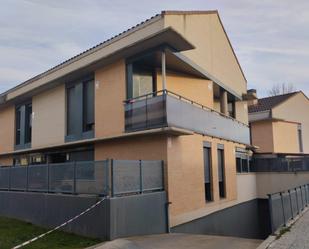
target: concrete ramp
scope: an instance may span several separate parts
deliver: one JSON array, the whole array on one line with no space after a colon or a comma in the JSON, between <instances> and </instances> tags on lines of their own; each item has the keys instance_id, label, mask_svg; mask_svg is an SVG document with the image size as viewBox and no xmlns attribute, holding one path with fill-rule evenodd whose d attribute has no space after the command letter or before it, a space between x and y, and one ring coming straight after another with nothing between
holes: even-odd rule
<instances>
[{"instance_id":1,"label":"concrete ramp","mask_svg":"<svg viewBox=\"0 0 309 249\"><path fill-rule=\"evenodd\" d=\"M109 242L103 243L99 245L93 247L90 249L228 249L254 249L258 247L262 242L262 240L245 239L241 238L220 236L203 235L183 234L179 234L174 233L170 234L154 235L134 237L123 239L119 239Z\"/></svg>"}]
</instances>

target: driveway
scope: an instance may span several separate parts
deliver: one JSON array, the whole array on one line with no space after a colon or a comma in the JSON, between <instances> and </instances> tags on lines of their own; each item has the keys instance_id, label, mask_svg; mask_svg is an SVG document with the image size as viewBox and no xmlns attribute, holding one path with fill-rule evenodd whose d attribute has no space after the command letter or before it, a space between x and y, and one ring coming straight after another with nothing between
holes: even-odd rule
<instances>
[{"instance_id":1,"label":"driveway","mask_svg":"<svg viewBox=\"0 0 309 249\"><path fill-rule=\"evenodd\" d=\"M220 236L203 235L183 234L177 234L173 233L171 234L154 235L146 236L132 237L124 239L119 239L109 242L103 243L94 247L90 247L93 249L159 249L254 249L258 247L258 245L262 243L262 240L245 239L241 238Z\"/></svg>"}]
</instances>

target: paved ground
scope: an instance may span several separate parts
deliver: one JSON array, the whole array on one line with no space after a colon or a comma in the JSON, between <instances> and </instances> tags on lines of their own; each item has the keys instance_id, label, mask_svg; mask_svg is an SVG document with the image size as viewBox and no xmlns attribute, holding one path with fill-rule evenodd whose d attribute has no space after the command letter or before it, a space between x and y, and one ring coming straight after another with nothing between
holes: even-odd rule
<instances>
[{"instance_id":1,"label":"paved ground","mask_svg":"<svg viewBox=\"0 0 309 249\"><path fill-rule=\"evenodd\" d=\"M245 239L232 237L216 236L201 235L183 234L164 234L162 235L157 235L134 237L129 238L125 239L118 239L111 242L104 243L96 247L91 247L98 249L255 249L263 241L259 240Z\"/></svg>"},{"instance_id":2,"label":"paved ground","mask_svg":"<svg viewBox=\"0 0 309 249\"><path fill-rule=\"evenodd\" d=\"M309 247L309 211L307 210L292 226L289 231L284 234L278 239L273 241L267 248L272 249L308 249Z\"/></svg>"}]
</instances>

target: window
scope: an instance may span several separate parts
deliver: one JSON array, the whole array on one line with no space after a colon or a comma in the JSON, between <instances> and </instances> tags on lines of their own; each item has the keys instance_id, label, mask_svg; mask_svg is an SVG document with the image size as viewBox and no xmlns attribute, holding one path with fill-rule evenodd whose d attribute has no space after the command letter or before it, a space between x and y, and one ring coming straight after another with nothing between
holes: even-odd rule
<instances>
[{"instance_id":1,"label":"window","mask_svg":"<svg viewBox=\"0 0 309 249\"><path fill-rule=\"evenodd\" d=\"M27 104L22 104L17 106L16 108L15 115L15 147L16 149L20 149L29 148L31 145L32 129L32 104L30 103L25 103Z\"/></svg>"},{"instance_id":2,"label":"window","mask_svg":"<svg viewBox=\"0 0 309 249\"><path fill-rule=\"evenodd\" d=\"M300 152L303 152L303 145L302 136L302 132L301 125L298 125L298 133L299 147Z\"/></svg>"},{"instance_id":3,"label":"window","mask_svg":"<svg viewBox=\"0 0 309 249\"><path fill-rule=\"evenodd\" d=\"M212 186L212 178L211 155L211 145L207 143L207 144L204 143L203 151L204 155L204 175L205 193L205 197L206 201L213 201Z\"/></svg>"},{"instance_id":4,"label":"window","mask_svg":"<svg viewBox=\"0 0 309 249\"><path fill-rule=\"evenodd\" d=\"M229 116L234 118L236 117L235 112L235 101L230 101L232 102L228 102L228 114Z\"/></svg>"},{"instance_id":5,"label":"window","mask_svg":"<svg viewBox=\"0 0 309 249\"><path fill-rule=\"evenodd\" d=\"M67 114L67 131L66 142L73 141L83 139L92 138L94 135L94 127L95 123L94 118L94 82L93 77L89 77L82 80L75 82L67 84L66 90Z\"/></svg>"},{"instance_id":6,"label":"window","mask_svg":"<svg viewBox=\"0 0 309 249\"><path fill-rule=\"evenodd\" d=\"M222 145L218 145L217 153L218 157L218 167L219 185L219 192L220 198L224 198L226 197L225 184L225 179L224 162L224 150Z\"/></svg>"},{"instance_id":7,"label":"window","mask_svg":"<svg viewBox=\"0 0 309 249\"><path fill-rule=\"evenodd\" d=\"M145 67L145 66L140 63L134 62L136 63L133 63L127 64L127 97L128 99L150 94L156 91L156 72L154 68Z\"/></svg>"},{"instance_id":8,"label":"window","mask_svg":"<svg viewBox=\"0 0 309 249\"><path fill-rule=\"evenodd\" d=\"M250 172L250 157L248 153L249 152L244 149L240 148L236 148L236 169L237 173L246 173Z\"/></svg>"}]
</instances>

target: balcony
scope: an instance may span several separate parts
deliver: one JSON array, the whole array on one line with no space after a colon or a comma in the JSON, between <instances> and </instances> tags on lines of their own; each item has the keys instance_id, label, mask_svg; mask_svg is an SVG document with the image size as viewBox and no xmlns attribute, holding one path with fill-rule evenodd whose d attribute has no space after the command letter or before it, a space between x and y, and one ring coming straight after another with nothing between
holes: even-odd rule
<instances>
[{"instance_id":1,"label":"balcony","mask_svg":"<svg viewBox=\"0 0 309 249\"><path fill-rule=\"evenodd\" d=\"M245 144L250 144L249 133L249 127L233 118L224 115L186 98L170 91L164 90L125 101L125 132L132 132L150 129L168 127L180 128L201 134L229 140Z\"/></svg>"}]
</instances>

